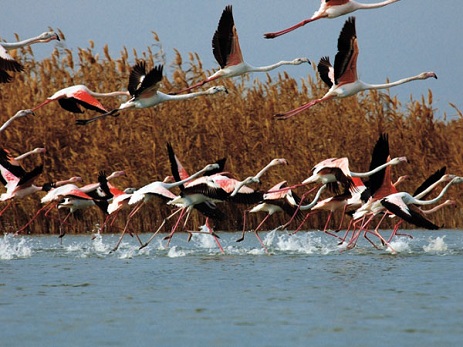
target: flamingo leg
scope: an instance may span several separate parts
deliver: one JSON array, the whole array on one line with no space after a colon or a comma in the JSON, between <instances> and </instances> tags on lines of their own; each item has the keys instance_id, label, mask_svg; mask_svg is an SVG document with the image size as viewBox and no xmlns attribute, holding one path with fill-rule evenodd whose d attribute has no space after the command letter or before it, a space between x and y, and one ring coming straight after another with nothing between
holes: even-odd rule
<instances>
[{"instance_id":1,"label":"flamingo leg","mask_svg":"<svg viewBox=\"0 0 463 347\"><path fill-rule=\"evenodd\" d=\"M14 235L17 236L17 235L25 230L40 214L43 210L50 206L53 202L51 202L45 205L37 211L35 215L22 227L16 231Z\"/></svg>"},{"instance_id":2,"label":"flamingo leg","mask_svg":"<svg viewBox=\"0 0 463 347\"><path fill-rule=\"evenodd\" d=\"M237 242L241 242L243 241L245 236L246 222L246 213L250 212L248 211L250 210L245 210L243 214L243 227L242 234L240 238L235 241Z\"/></svg>"},{"instance_id":3,"label":"flamingo leg","mask_svg":"<svg viewBox=\"0 0 463 347\"><path fill-rule=\"evenodd\" d=\"M263 34L266 39L272 39L280 36L295 30L311 22L319 19L323 17L320 16L318 17L317 17L306 19L290 27L276 32L267 33Z\"/></svg>"}]
</instances>

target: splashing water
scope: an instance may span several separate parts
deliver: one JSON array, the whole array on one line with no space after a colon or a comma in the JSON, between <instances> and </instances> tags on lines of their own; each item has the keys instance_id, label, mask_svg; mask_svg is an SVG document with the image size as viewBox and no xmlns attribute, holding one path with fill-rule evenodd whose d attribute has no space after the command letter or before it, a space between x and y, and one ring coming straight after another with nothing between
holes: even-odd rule
<instances>
[{"instance_id":1,"label":"splashing water","mask_svg":"<svg viewBox=\"0 0 463 347\"><path fill-rule=\"evenodd\" d=\"M9 260L17 258L28 258L32 256L32 248L28 244L26 238L22 237L19 239L15 238L12 234L5 234L3 238L4 239L0 239L0 260Z\"/></svg>"},{"instance_id":2,"label":"splashing water","mask_svg":"<svg viewBox=\"0 0 463 347\"><path fill-rule=\"evenodd\" d=\"M411 252L410 243L410 239L406 237L400 237L395 239L390 242L391 247L398 253Z\"/></svg>"},{"instance_id":3,"label":"splashing water","mask_svg":"<svg viewBox=\"0 0 463 347\"><path fill-rule=\"evenodd\" d=\"M432 253L437 253L446 252L448 249L448 247L444 240L445 239L445 235L441 237L436 237L434 240L431 236L429 239L429 244L422 247L425 252Z\"/></svg>"}]
</instances>

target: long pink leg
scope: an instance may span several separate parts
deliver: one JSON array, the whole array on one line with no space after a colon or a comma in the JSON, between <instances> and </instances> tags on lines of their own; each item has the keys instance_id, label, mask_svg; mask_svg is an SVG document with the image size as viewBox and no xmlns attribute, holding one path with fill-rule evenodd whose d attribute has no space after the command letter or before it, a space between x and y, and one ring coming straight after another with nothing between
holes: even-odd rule
<instances>
[{"instance_id":1,"label":"long pink leg","mask_svg":"<svg viewBox=\"0 0 463 347\"><path fill-rule=\"evenodd\" d=\"M42 211L54 203L52 202L49 203L45 205L37 211L35 215L22 227L16 231L14 235L17 236L17 235L25 230L40 214ZM52 207L54 207L53 205Z\"/></svg>"},{"instance_id":2,"label":"long pink leg","mask_svg":"<svg viewBox=\"0 0 463 347\"><path fill-rule=\"evenodd\" d=\"M254 231L256 237L264 249L266 253L268 253L268 249L267 248L263 242L263 241L260 237L258 233L258 231L260 228L264 223L270 216L271 214L268 213L256 228Z\"/></svg>"},{"instance_id":3,"label":"long pink leg","mask_svg":"<svg viewBox=\"0 0 463 347\"><path fill-rule=\"evenodd\" d=\"M183 209L179 208L170 215L168 217L164 218L161 224L158 228L148 240L148 241L143 244L139 249L141 249L147 246L154 238L159 232L165 224L167 221Z\"/></svg>"},{"instance_id":4,"label":"long pink leg","mask_svg":"<svg viewBox=\"0 0 463 347\"><path fill-rule=\"evenodd\" d=\"M275 32L266 33L264 34L264 38L268 39L272 39L290 32L307 24L318 19L323 18L321 17L316 17L312 18L306 19L288 28Z\"/></svg>"}]
</instances>

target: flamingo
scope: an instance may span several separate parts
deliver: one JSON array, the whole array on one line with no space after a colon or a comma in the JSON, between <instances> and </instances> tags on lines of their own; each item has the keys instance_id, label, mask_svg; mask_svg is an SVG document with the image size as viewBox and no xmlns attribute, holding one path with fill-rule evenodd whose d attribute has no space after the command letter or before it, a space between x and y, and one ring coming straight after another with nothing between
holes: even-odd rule
<instances>
[{"instance_id":1,"label":"flamingo","mask_svg":"<svg viewBox=\"0 0 463 347\"><path fill-rule=\"evenodd\" d=\"M267 39L272 39L290 32L309 23L320 19L327 18L335 18L343 15L348 14L357 10L366 9L373 9L383 7L398 1L400 0L388 0L377 3L369 4L359 3L352 0L321 0L321 4L319 9L313 14L311 18L302 21L286 29L277 32L265 33L264 36Z\"/></svg>"},{"instance_id":2,"label":"flamingo","mask_svg":"<svg viewBox=\"0 0 463 347\"><path fill-rule=\"evenodd\" d=\"M335 182L339 182L344 188L346 190L353 186L352 178L355 177L365 178L370 176L389 166L398 164L407 161L407 159L404 155L403 157L397 157L367 172L359 173L350 171L349 166L348 158L345 157L341 158L333 158L327 159L315 165L312 169L312 175L303 181L302 184L317 183L327 184Z\"/></svg>"},{"instance_id":3,"label":"flamingo","mask_svg":"<svg viewBox=\"0 0 463 347\"><path fill-rule=\"evenodd\" d=\"M219 165L215 163L206 165L205 167L194 174L183 180L178 182L158 181L152 182L137 190L131 195L127 205L135 205L129 215L124 228L118 241L112 251L116 251L118 248L132 218L141 208L145 204L155 196L159 197L164 200L169 201L178 197L169 190L184 184L196 178L206 172L217 169ZM164 221L151 238L145 243L140 243L141 245L140 249L146 247L163 226L166 220L165 218Z\"/></svg>"},{"instance_id":4,"label":"flamingo","mask_svg":"<svg viewBox=\"0 0 463 347\"><path fill-rule=\"evenodd\" d=\"M47 209L45 215L56 205L57 205L63 196L70 191L74 189L78 189L75 183L83 181L81 177L74 176L67 180L59 181L51 185L51 189L47 190L47 194L41 198L41 203L45 205L36 212L36 213L26 224L16 231L15 235L17 235L26 229L43 211Z\"/></svg>"},{"instance_id":5,"label":"flamingo","mask_svg":"<svg viewBox=\"0 0 463 347\"><path fill-rule=\"evenodd\" d=\"M234 77L253 72L265 72L273 70L284 65L299 65L305 63L310 63L309 59L305 58L297 58L291 61L280 61L272 65L256 67L246 63L243 58L239 42L237 30L235 26L232 10L232 6L228 5L224 9L218 24L218 27L213 36L212 43L213 54L220 67L220 69L204 80L178 92L179 93L185 92L217 79Z\"/></svg>"},{"instance_id":6,"label":"flamingo","mask_svg":"<svg viewBox=\"0 0 463 347\"><path fill-rule=\"evenodd\" d=\"M224 86L216 86L212 87L207 90L183 95L170 95L163 93L158 90L162 80L163 65L157 65L147 73L146 66L144 61L139 61L132 69L129 78L128 90L131 97L127 102L121 104L118 108L95 117L86 120L82 119L76 121L76 125L85 125L98 119L108 116L117 117L120 110L138 109L151 107L167 101L191 99L203 95L212 95L221 92L229 93Z\"/></svg>"},{"instance_id":7,"label":"flamingo","mask_svg":"<svg viewBox=\"0 0 463 347\"><path fill-rule=\"evenodd\" d=\"M297 212L296 210L301 200L291 189L283 189L287 187L287 181L282 181L273 187L265 194L264 194L262 202L252 208L248 211L245 211L242 235L236 242L240 242L244 240L245 230L245 219L246 213L267 212L267 214L254 230L254 234L264 249L267 254L268 252L267 248L258 234L258 231L268 218L275 213L280 212L284 212L292 217Z\"/></svg>"},{"instance_id":8,"label":"flamingo","mask_svg":"<svg viewBox=\"0 0 463 347\"><path fill-rule=\"evenodd\" d=\"M438 196L430 200L421 200L414 197L410 194L406 192L401 192L389 195L381 200L381 205L385 207L388 211L406 221L419 227L423 227L428 229L435 230L440 228L431 222L420 213L415 205L429 205L438 202L452 185L463 183L463 177L459 177L457 176L450 181L442 190Z\"/></svg>"},{"instance_id":9,"label":"flamingo","mask_svg":"<svg viewBox=\"0 0 463 347\"><path fill-rule=\"evenodd\" d=\"M21 110L19 111L5 122L0 128L0 133L4 131L15 119L28 116L29 115L34 115L34 113L32 110L28 109L26 110Z\"/></svg>"},{"instance_id":10,"label":"flamingo","mask_svg":"<svg viewBox=\"0 0 463 347\"><path fill-rule=\"evenodd\" d=\"M109 111L95 98L100 97L127 96L131 96L128 91L118 91L103 93L94 92L84 85L73 85L59 90L40 104L34 107L31 111L34 111L54 101L58 101L59 105L66 110L73 113L84 113L80 107L83 106L84 108L96 111L100 113L106 113Z\"/></svg>"},{"instance_id":11,"label":"flamingo","mask_svg":"<svg viewBox=\"0 0 463 347\"><path fill-rule=\"evenodd\" d=\"M260 180L261 176L265 174L268 170L274 166L279 165L288 165L288 163L286 159L282 158L277 158L272 160L262 169L254 176L250 176L245 179L238 184L230 195L232 197L234 197L238 192L241 188L243 186L252 183L260 183Z\"/></svg>"},{"instance_id":12,"label":"flamingo","mask_svg":"<svg viewBox=\"0 0 463 347\"><path fill-rule=\"evenodd\" d=\"M58 35L53 32L45 32L41 34L41 35L21 41L12 43L0 42L0 83L7 83L11 82L12 78L7 72L8 71L20 72L24 69L23 65L13 59L13 57L7 51L31 45L37 43L44 43L48 42L52 40L60 40Z\"/></svg>"},{"instance_id":13,"label":"flamingo","mask_svg":"<svg viewBox=\"0 0 463 347\"><path fill-rule=\"evenodd\" d=\"M414 76L401 79L393 82L381 84L368 84L358 79L357 72L357 58L359 53L355 25L355 17L349 17L343 27L338 39L338 51L335 58L334 69L331 65L329 57L322 57L318 65L318 71L323 82L327 84L330 89L322 98L313 100L286 113L274 115L276 119L287 119L296 115L306 110L319 103L336 98L345 98L366 90L385 89L396 86L416 80L424 80L432 77L437 79L437 75L433 72L424 72Z\"/></svg>"}]
</instances>

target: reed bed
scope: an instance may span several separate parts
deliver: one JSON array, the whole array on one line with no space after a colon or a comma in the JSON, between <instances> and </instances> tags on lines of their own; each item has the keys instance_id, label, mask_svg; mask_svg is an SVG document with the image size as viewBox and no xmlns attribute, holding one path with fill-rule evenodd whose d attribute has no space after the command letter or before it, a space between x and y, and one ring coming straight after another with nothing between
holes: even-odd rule
<instances>
[{"instance_id":1,"label":"reed bed","mask_svg":"<svg viewBox=\"0 0 463 347\"><path fill-rule=\"evenodd\" d=\"M141 186L171 174L165 143L170 142L187 170L193 172L222 157L227 157L226 170L241 178L254 174L275 157L286 158L291 165L272 169L263 177L260 189L265 190L284 179L294 185L306 178L314 164L329 157L348 157L353 171L367 171L369 164L371 151L380 133L389 133L391 156L407 156L409 163L391 168L394 176L410 175L410 179L401 186L403 190L412 192L427 176L442 166L447 166L447 172L461 175L463 145L462 134L463 122L460 110L458 119L448 121L434 109L431 89L428 95L410 99L405 105L387 92L372 91L345 99L319 104L309 111L285 121L273 120L273 114L296 107L327 92L313 66L306 79L296 80L282 70L275 78L266 75L220 80L213 83L225 85L230 93L179 102L168 102L152 108L121 113L117 118L109 118L82 127L74 124L77 118L91 117L95 114L88 110L82 115L75 115L61 109L56 102L37 110L35 117L17 120L1 134L3 146L18 154L43 145L47 150L47 154L27 158L23 164L27 170L43 162L44 172L39 183L81 176L85 183L95 182L99 171L125 170L128 175L112 183L121 188ZM13 83L1 85L0 110L2 122L19 110L33 107L58 90L74 84L84 84L93 90L102 92L126 89L130 67L139 59L146 60L148 68L161 63L165 65L162 91L167 93L186 86L210 74L203 68L199 55L190 53L185 61L179 51L171 64L166 63L159 39L153 34L159 51L154 53L149 48L141 54L125 49L114 59L106 46L101 55L94 52L93 42L76 52L57 47L49 57L40 61L35 60L31 46L17 51L17 57L25 64L25 71L14 75ZM28 198L15 201L14 206L5 213L0 220L4 232L11 232L24 225L40 206L41 192ZM155 228L172 209L154 201L143 208L133 222L133 230L148 232ZM457 200L459 207L443 209L431 217L435 222L448 228L463 228L463 219L461 211L462 187L453 187L447 196ZM64 227L68 233L94 232L104 216L95 208L84 212L79 221L72 219ZM242 213L247 206L234 206L224 203L221 207L228 217L225 221L215 223L216 230L240 230L242 226ZM57 233L59 223L56 218L39 217L29 228L29 233ZM306 228L322 228L327 214L321 213L310 218ZM195 230L204 222L204 218L194 212L186 229ZM272 228L285 222L287 217L275 215L267 221L266 228ZM118 98L100 100L109 109L117 107L123 99ZM255 227L263 215L255 214L249 217L249 228ZM123 227L127 215L126 211L119 216L114 226Z\"/></svg>"}]
</instances>

